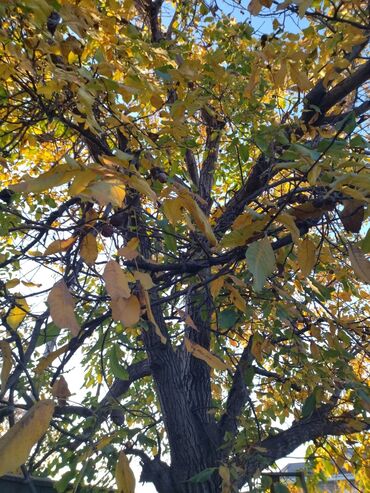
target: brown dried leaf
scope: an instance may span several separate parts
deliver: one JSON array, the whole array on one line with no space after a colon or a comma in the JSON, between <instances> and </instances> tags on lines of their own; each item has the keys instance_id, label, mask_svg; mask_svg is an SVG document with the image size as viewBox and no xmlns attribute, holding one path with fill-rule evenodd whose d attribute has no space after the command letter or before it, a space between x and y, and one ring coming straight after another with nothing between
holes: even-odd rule
<instances>
[{"instance_id":1,"label":"brown dried leaf","mask_svg":"<svg viewBox=\"0 0 370 493\"><path fill-rule=\"evenodd\" d=\"M121 322L124 326L129 327L133 326L139 321L140 317L140 311L141 307L138 298L134 295L132 295L128 298L122 298L124 297L116 298L111 300L112 316L113 320Z\"/></svg>"},{"instance_id":2,"label":"brown dried leaf","mask_svg":"<svg viewBox=\"0 0 370 493\"><path fill-rule=\"evenodd\" d=\"M65 280L59 280L53 287L50 292L47 300L50 311L50 315L54 323L60 328L68 328L75 337L79 334L80 326L76 318L74 311L75 302L64 281Z\"/></svg>"},{"instance_id":3,"label":"brown dried leaf","mask_svg":"<svg viewBox=\"0 0 370 493\"><path fill-rule=\"evenodd\" d=\"M348 244L348 251L351 264L353 269L355 273L362 282L370 283L370 262L365 256L361 249L355 245Z\"/></svg>"},{"instance_id":4,"label":"brown dried leaf","mask_svg":"<svg viewBox=\"0 0 370 493\"><path fill-rule=\"evenodd\" d=\"M346 231L354 233L358 233L360 231L364 218L364 204L361 200L351 199L345 201L344 207L339 216L344 227Z\"/></svg>"},{"instance_id":5,"label":"brown dried leaf","mask_svg":"<svg viewBox=\"0 0 370 493\"><path fill-rule=\"evenodd\" d=\"M58 403L61 407L62 406L66 404L66 400L72 395L68 387L68 385L63 375L56 380L56 381L52 387L52 395L58 399Z\"/></svg>"},{"instance_id":6,"label":"brown dried leaf","mask_svg":"<svg viewBox=\"0 0 370 493\"><path fill-rule=\"evenodd\" d=\"M107 291L112 300L119 298L129 298L131 293L126 275L117 262L111 259L106 265L103 275L103 278L105 282Z\"/></svg>"},{"instance_id":7,"label":"brown dried leaf","mask_svg":"<svg viewBox=\"0 0 370 493\"><path fill-rule=\"evenodd\" d=\"M83 238L81 243L80 254L82 259L90 266L94 264L97 258L98 254L98 247L96 238L94 234L90 233Z\"/></svg>"}]
</instances>

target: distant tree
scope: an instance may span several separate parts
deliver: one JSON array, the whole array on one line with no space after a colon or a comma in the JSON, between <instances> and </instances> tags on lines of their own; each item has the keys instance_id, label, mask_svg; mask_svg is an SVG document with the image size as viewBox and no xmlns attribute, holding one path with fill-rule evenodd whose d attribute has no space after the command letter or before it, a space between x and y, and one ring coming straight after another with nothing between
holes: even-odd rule
<instances>
[{"instance_id":1,"label":"distant tree","mask_svg":"<svg viewBox=\"0 0 370 493\"><path fill-rule=\"evenodd\" d=\"M67 491L67 484L113 485L115 476L121 493L134 492L134 478L127 458L140 457L143 481L153 483L159 493L232 493L246 487L259 491L260 472L308 441L311 459L326 455L336 467L353 471L360 491L365 491L368 454L369 291L364 284L370 282L370 236L366 229L370 186L368 132L370 62L369 57L370 16L368 2L335 0L284 2L265 0L219 2L142 0L6 0L0 3L0 40L1 254L1 396L0 475L21 467L24 474L59 476L58 491ZM73 366L84 374L82 395L72 395L68 386L74 378ZM268 28L258 32L265 19Z\"/></svg>"}]
</instances>

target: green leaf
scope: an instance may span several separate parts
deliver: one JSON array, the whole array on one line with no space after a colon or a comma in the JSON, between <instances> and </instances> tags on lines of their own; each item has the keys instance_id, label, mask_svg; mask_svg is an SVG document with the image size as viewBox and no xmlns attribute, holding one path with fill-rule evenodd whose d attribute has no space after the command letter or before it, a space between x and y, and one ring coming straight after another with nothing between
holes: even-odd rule
<instances>
[{"instance_id":1,"label":"green leaf","mask_svg":"<svg viewBox=\"0 0 370 493\"><path fill-rule=\"evenodd\" d=\"M204 470L190 478L187 482L194 483L201 483L205 482L210 479L213 474L218 468L214 467L210 468L208 468Z\"/></svg>"},{"instance_id":2,"label":"green leaf","mask_svg":"<svg viewBox=\"0 0 370 493\"><path fill-rule=\"evenodd\" d=\"M271 486L272 482L272 480L271 476L265 475L263 475L261 479L261 487L262 491L264 491Z\"/></svg>"},{"instance_id":3,"label":"green leaf","mask_svg":"<svg viewBox=\"0 0 370 493\"><path fill-rule=\"evenodd\" d=\"M370 394L368 393L363 389L358 389L357 392L360 398L368 404L370 405Z\"/></svg>"},{"instance_id":4,"label":"green leaf","mask_svg":"<svg viewBox=\"0 0 370 493\"><path fill-rule=\"evenodd\" d=\"M275 483L274 485L274 489L275 493L290 493L288 487L281 483Z\"/></svg>"},{"instance_id":5,"label":"green leaf","mask_svg":"<svg viewBox=\"0 0 370 493\"><path fill-rule=\"evenodd\" d=\"M307 397L303 404L302 411L302 416L303 418L307 418L312 414L316 407L316 393L315 391Z\"/></svg>"},{"instance_id":6,"label":"green leaf","mask_svg":"<svg viewBox=\"0 0 370 493\"><path fill-rule=\"evenodd\" d=\"M359 135L357 135L351 139L350 143L351 147L365 148L369 145L368 144L365 139L361 136Z\"/></svg>"},{"instance_id":7,"label":"green leaf","mask_svg":"<svg viewBox=\"0 0 370 493\"><path fill-rule=\"evenodd\" d=\"M363 252L366 254L370 253L370 229L369 229L364 239L360 241L360 246Z\"/></svg>"},{"instance_id":8,"label":"green leaf","mask_svg":"<svg viewBox=\"0 0 370 493\"><path fill-rule=\"evenodd\" d=\"M60 333L61 329L58 327L53 323L49 323L46 327L46 328L41 330L36 342L37 346L39 346L47 343L56 338Z\"/></svg>"},{"instance_id":9,"label":"green leaf","mask_svg":"<svg viewBox=\"0 0 370 493\"><path fill-rule=\"evenodd\" d=\"M128 373L125 369L120 363L120 358L121 358L119 346L118 345L114 345L110 351L109 357L110 361L110 368L114 376L118 378L123 380L127 380L129 376L128 377Z\"/></svg>"},{"instance_id":10,"label":"green leaf","mask_svg":"<svg viewBox=\"0 0 370 493\"><path fill-rule=\"evenodd\" d=\"M226 309L221 312L218 316L218 325L220 329L227 330L231 328L235 325L239 318L239 316L238 312L233 309Z\"/></svg>"},{"instance_id":11,"label":"green leaf","mask_svg":"<svg viewBox=\"0 0 370 493\"><path fill-rule=\"evenodd\" d=\"M265 282L269 275L271 275L275 268L275 256L271 245L267 237L253 243L248 248L246 254L246 258L248 266L248 270L253 274L254 280L253 286L254 290L258 292L263 289Z\"/></svg>"}]
</instances>

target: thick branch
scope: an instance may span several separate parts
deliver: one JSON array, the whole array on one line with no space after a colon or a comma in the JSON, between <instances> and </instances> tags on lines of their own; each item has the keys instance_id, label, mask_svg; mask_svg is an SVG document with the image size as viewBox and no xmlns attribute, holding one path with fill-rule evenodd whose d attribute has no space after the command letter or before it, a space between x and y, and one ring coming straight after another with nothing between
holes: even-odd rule
<instances>
[{"instance_id":1,"label":"thick branch","mask_svg":"<svg viewBox=\"0 0 370 493\"><path fill-rule=\"evenodd\" d=\"M219 427L220 426L221 435L224 436L226 432L232 433L233 437L237 431L237 420L242 411L242 410L246 403L249 395L249 391L245 383L245 377L247 370L251 368L254 358L251 352L253 341L253 335L249 340L247 345L244 349L233 377L233 382L227 398L225 414L221 418Z\"/></svg>"},{"instance_id":2,"label":"thick branch","mask_svg":"<svg viewBox=\"0 0 370 493\"><path fill-rule=\"evenodd\" d=\"M346 78L329 91L318 101L308 96L308 105L313 104L320 109L320 118L323 118L327 111L329 110L353 91L359 87L370 78L370 60L369 60L358 68L352 75ZM302 120L307 123L312 117L312 112L309 111L304 114ZM319 118L318 123L321 122Z\"/></svg>"},{"instance_id":3,"label":"thick branch","mask_svg":"<svg viewBox=\"0 0 370 493\"><path fill-rule=\"evenodd\" d=\"M356 417L351 415L344 415L340 417L328 418L328 409L331 410L331 405L320 408L309 418L301 420L295 423L288 429L278 434L268 438L256 444L258 451L251 454L247 457L243 465L244 473L238 482L240 487L243 485L259 471L271 465L279 459L284 457L295 450L299 446L304 443L321 437L346 435L358 432L357 426L351 425L351 421ZM361 423L364 430L370 428L370 423Z\"/></svg>"}]
</instances>

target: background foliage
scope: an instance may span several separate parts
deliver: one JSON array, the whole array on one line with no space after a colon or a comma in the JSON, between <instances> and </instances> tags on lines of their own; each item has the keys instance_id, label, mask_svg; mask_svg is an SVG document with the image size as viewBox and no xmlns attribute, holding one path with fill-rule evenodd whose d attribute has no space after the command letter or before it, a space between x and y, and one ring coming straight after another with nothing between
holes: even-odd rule
<instances>
[{"instance_id":1,"label":"background foliage","mask_svg":"<svg viewBox=\"0 0 370 493\"><path fill-rule=\"evenodd\" d=\"M1 418L0 459L14 449L12 464L3 465L2 474L18 468L30 456L22 472L60 477L59 492L70 484L112 485L115 476L120 491L128 493L136 486L126 457L138 456L143 463L142 480L153 482L159 492L233 492L248 484L257 491L259 472L307 441L317 479L341 469L353 471L360 492L368 486L368 356L370 263L368 259L370 237L366 227L369 196L368 118L370 65L368 45L370 32L368 3L361 1L223 2L142 0L8 0L0 4L0 57L1 237ZM84 375L84 387L77 396L69 390L75 364ZM269 28L262 35L254 26L267 17Z\"/></svg>"}]
</instances>

